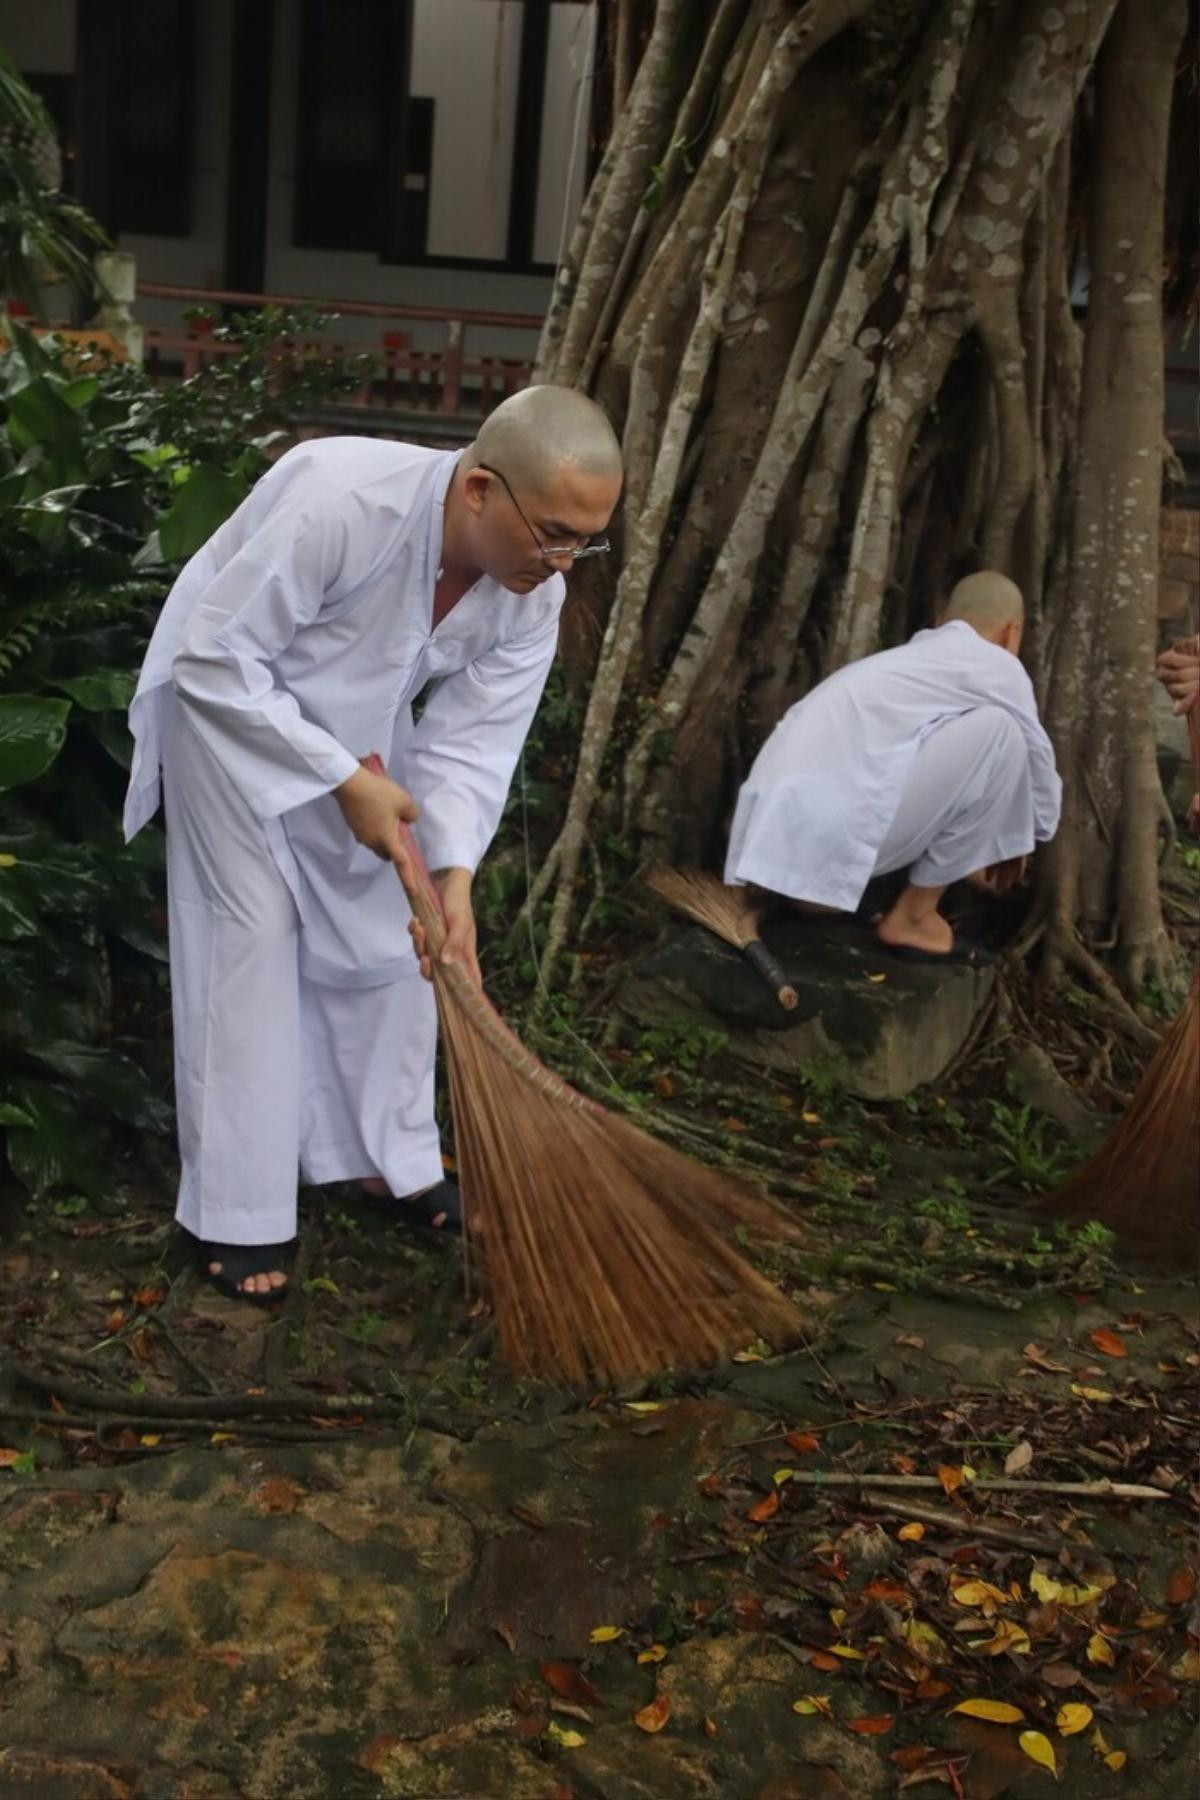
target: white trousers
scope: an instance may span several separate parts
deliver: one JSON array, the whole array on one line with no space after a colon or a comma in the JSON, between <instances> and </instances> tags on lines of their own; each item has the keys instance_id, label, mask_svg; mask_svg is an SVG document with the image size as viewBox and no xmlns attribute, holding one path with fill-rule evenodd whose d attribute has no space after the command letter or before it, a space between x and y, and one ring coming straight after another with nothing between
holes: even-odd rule
<instances>
[{"instance_id":1,"label":"white trousers","mask_svg":"<svg viewBox=\"0 0 1200 1800\"><path fill-rule=\"evenodd\" d=\"M908 868L910 882L921 887L945 887L979 869L1031 852L1035 843L1034 797L1024 736L1015 719L1002 707L982 706L948 720L936 727L921 743L888 832L876 858L875 876Z\"/></svg>"},{"instance_id":2,"label":"white trousers","mask_svg":"<svg viewBox=\"0 0 1200 1800\"><path fill-rule=\"evenodd\" d=\"M295 1236L298 1177L317 1184L381 1175L399 1196L430 1186L443 1175L434 1110L436 1008L431 987L416 972L377 985L340 987L313 981L300 971L301 924L293 892L279 870L263 826L248 809L176 705L170 706L163 744L171 975L181 1179L176 1216L189 1231L205 1240L233 1244L283 1243ZM405 925L398 892L397 926L401 947Z\"/></svg>"}]
</instances>

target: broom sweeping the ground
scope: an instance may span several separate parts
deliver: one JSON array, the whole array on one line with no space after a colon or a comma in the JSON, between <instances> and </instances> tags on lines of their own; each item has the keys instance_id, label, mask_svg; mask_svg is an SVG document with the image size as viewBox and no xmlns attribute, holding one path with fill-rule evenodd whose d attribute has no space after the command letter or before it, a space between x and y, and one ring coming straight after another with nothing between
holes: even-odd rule
<instances>
[{"instance_id":1,"label":"broom sweeping the ground","mask_svg":"<svg viewBox=\"0 0 1200 1800\"><path fill-rule=\"evenodd\" d=\"M1052 1216L1095 1219L1115 1232L1126 1249L1157 1260L1183 1258L1186 1266L1194 1266L1200 1235L1200 968L1193 972L1187 1001L1165 1035L1139 1082L1128 1109L1089 1162L1041 1205ZM1200 702L1193 695L1188 710L1193 757L1200 789Z\"/></svg>"},{"instance_id":2,"label":"broom sweeping the ground","mask_svg":"<svg viewBox=\"0 0 1200 1800\"><path fill-rule=\"evenodd\" d=\"M466 1228L483 1228L500 1353L521 1374L570 1381L614 1381L671 1367L712 1364L760 1335L777 1348L801 1336L800 1315L778 1290L733 1250L728 1235L738 1223L778 1236L798 1236L796 1228L775 1205L671 1149L573 1090L520 1043L463 967L438 959L444 936L440 897L411 834L404 828L396 865L430 958L447 1063Z\"/></svg>"},{"instance_id":3,"label":"broom sweeping the ground","mask_svg":"<svg viewBox=\"0 0 1200 1800\"><path fill-rule=\"evenodd\" d=\"M759 936L760 908L753 902L749 888L727 886L714 875L701 871L677 871L664 866L651 870L645 877L646 885L675 910L688 917L740 951L786 1011L795 1010L799 999L781 966Z\"/></svg>"}]
</instances>

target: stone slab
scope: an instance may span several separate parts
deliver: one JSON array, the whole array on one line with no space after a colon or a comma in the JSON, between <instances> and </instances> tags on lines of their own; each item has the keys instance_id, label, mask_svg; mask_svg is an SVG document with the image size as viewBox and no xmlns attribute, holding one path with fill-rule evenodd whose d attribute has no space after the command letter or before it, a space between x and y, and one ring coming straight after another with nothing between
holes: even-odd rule
<instances>
[{"instance_id":1,"label":"stone slab","mask_svg":"<svg viewBox=\"0 0 1200 1800\"><path fill-rule=\"evenodd\" d=\"M866 1099L895 1099L937 1079L964 1046L995 979L993 970L954 965L915 965L898 962L882 951L865 921L841 917L807 918L777 914L764 922L764 939L779 959L800 1000L795 1012L783 1011L741 955L700 927L673 929L635 965L617 997L624 1012L643 1023L693 1025L726 1032L728 1051L745 1064L802 1077L808 1064L835 1062L847 1091Z\"/></svg>"}]
</instances>

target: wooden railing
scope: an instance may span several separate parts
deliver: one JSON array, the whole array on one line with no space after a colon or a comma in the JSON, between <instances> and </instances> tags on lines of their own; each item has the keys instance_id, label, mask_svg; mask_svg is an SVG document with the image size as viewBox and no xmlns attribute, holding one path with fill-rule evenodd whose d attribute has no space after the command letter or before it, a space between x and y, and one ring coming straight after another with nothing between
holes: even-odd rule
<instances>
[{"instance_id":1,"label":"wooden railing","mask_svg":"<svg viewBox=\"0 0 1200 1800\"><path fill-rule=\"evenodd\" d=\"M381 328L378 341L339 342L332 333L305 335L303 343L345 353L366 352L374 357L374 371L357 393L341 403L345 408L435 415L443 419L477 419L529 382L542 320L538 315L467 309L440 309L288 295L266 295L138 281L138 297L176 303L182 312L200 308L213 311L227 307L244 311L267 306L314 309L343 317L376 320ZM236 353L237 345L219 341L181 316L178 326L145 328L145 363L152 378L189 377L214 360ZM524 334L529 344L526 354L499 353L486 347L487 337L499 331ZM405 325L438 326L442 333L440 345L414 346Z\"/></svg>"}]
</instances>

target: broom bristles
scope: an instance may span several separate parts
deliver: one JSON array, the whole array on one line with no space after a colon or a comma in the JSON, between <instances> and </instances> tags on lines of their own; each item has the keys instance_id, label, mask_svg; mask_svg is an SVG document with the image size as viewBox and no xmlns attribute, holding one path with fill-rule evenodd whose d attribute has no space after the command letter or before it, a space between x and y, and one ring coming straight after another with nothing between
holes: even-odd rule
<instances>
[{"instance_id":1,"label":"broom bristles","mask_svg":"<svg viewBox=\"0 0 1200 1800\"><path fill-rule=\"evenodd\" d=\"M648 870L644 883L671 907L691 918L739 950L759 937L758 927L760 911L747 888L728 886L713 874L698 870L681 871L662 865Z\"/></svg>"},{"instance_id":2,"label":"broom bristles","mask_svg":"<svg viewBox=\"0 0 1200 1800\"><path fill-rule=\"evenodd\" d=\"M405 832L409 869L396 865L429 941L446 1058L467 1232L479 1227L484 1238L500 1352L518 1373L577 1382L618 1380L668 1367L710 1365L759 1336L779 1348L802 1336L802 1320L791 1302L732 1248L728 1233L738 1224L794 1239L802 1234L775 1204L679 1153L578 1093L526 1049L461 966L436 960L445 936L439 898L410 835Z\"/></svg>"},{"instance_id":3,"label":"broom bristles","mask_svg":"<svg viewBox=\"0 0 1200 1800\"><path fill-rule=\"evenodd\" d=\"M1146 1255L1161 1258L1181 1256L1194 1267L1200 1235L1200 967L1193 972L1187 1000L1161 1040L1134 1093L1127 1110L1086 1165L1041 1204L1053 1216L1094 1218L1109 1227L1129 1246ZM1200 789L1200 704L1191 706L1188 721L1194 771Z\"/></svg>"},{"instance_id":4,"label":"broom bristles","mask_svg":"<svg viewBox=\"0 0 1200 1800\"><path fill-rule=\"evenodd\" d=\"M1041 1204L1053 1216L1093 1218L1112 1229L1130 1247L1152 1255L1195 1257L1200 1229L1200 973L1194 972L1188 998L1167 1032L1143 1074L1126 1111L1088 1163Z\"/></svg>"}]
</instances>

